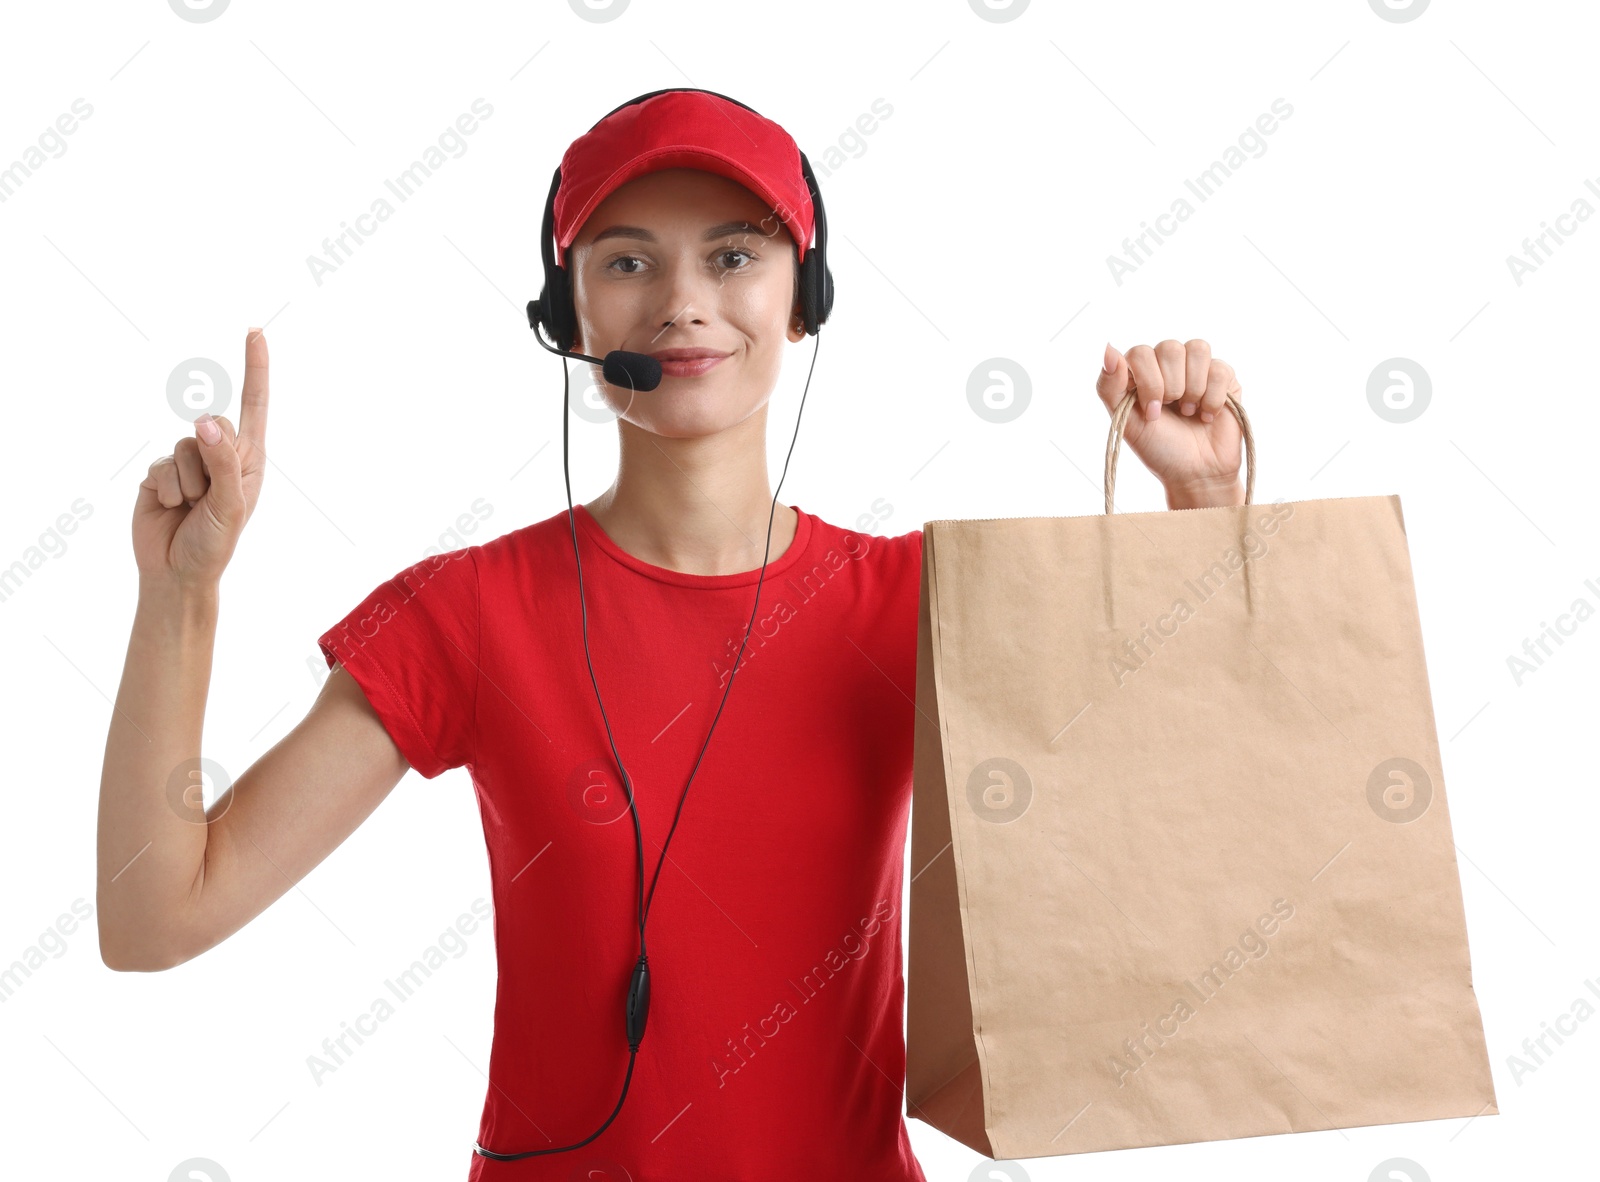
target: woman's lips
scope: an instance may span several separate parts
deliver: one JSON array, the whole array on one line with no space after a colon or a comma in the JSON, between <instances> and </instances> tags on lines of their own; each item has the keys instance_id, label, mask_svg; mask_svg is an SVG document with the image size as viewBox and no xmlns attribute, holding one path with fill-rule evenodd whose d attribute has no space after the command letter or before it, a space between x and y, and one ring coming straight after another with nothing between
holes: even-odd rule
<instances>
[{"instance_id":1,"label":"woman's lips","mask_svg":"<svg viewBox=\"0 0 1600 1182\"><path fill-rule=\"evenodd\" d=\"M724 360L728 355L713 356L679 360L658 359L664 376L679 377L694 377L702 375Z\"/></svg>"}]
</instances>

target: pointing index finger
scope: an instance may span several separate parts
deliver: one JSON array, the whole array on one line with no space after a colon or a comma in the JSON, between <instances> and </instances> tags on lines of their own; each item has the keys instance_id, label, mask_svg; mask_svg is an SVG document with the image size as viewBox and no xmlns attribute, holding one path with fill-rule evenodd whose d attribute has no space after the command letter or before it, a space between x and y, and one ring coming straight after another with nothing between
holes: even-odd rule
<instances>
[{"instance_id":1,"label":"pointing index finger","mask_svg":"<svg viewBox=\"0 0 1600 1182\"><path fill-rule=\"evenodd\" d=\"M248 439L258 446L264 447L268 416L269 376L268 372L269 358L267 346L262 329L253 327L248 330L245 352L245 375L242 389L238 436L241 440Z\"/></svg>"}]
</instances>

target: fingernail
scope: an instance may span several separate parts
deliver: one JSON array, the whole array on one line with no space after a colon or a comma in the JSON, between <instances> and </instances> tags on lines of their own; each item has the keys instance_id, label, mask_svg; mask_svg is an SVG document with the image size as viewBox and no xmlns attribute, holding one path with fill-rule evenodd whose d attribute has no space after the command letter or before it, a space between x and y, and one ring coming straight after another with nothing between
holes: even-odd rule
<instances>
[{"instance_id":1,"label":"fingernail","mask_svg":"<svg viewBox=\"0 0 1600 1182\"><path fill-rule=\"evenodd\" d=\"M262 328L258 326L248 327L248 333L251 334L260 333L262 330Z\"/></svg>"},{"instance_id":2,"label":"fingernail","mask_svg":"<svg viewBox=\"0 0 1600 1182\"><path fill-rule=\"evenodd\" d=\"M215 445L220 439L222 434L220 428L209 413L199 416L195 421L197 432L205 443Z\"/></svg>"},{"instance_id":3,"label":"fingernail","mask_svg":"<svg viewBox=\"0 0 1600 1182\"><path fill-rule=\"evenodd\" d=\"M1185 402L1180 407L1181 413L1186 416L1191 416L1195 413L1195 408L1194 404Z\"/></svg>"},{"instance_id":4,"label":"fingernail","mask_svg":"<svg viewBox=\"0 0 1600 1182\"><path fill-rule=\"evenodd\" d=\"M1208 423L1212 421L1215 416L1213 412L1207 411L1203 411L1201 415L1202 421Z\"/></svg>"},{"instance_id":5,"label":"fingernail","mask_svg":"<svg viewBox=\"0 0 1600 1182\"><path fill-rule=\"evenodd\" d=\"M1108 374L1114 372L1116 367L1116 355L1109 341L1105 348L1105 352L1103 356L1103 371Z\"/></svg>"},{"instance_id":6,"label":"fingernail","mask_svg":"<svg viewBox=\"0 0 1600 1182\"><path fill-rule=\"evenodd\" d=\"M1153 421L1159 416L1161 405L1159 401L1153 400L1147 403L1146 415L1147 421Z\"/></svg>"}]
</instances>

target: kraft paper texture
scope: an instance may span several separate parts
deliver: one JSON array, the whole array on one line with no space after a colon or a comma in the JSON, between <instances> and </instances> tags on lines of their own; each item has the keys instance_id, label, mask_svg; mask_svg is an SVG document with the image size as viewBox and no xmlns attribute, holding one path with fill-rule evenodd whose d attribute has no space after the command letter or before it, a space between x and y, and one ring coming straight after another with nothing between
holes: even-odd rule
<instances>
[{"instance_id":1,"label":"kraft paper texture","mask_svg":"<svg viewBox=\"0 0 1600 1182\"><path fill-rule=\"evenodd\" d=\"M1008 1159L1498 1113L1477 1002L1400 498L1372 496L1148 513L934 522L924 525L909 915L907 1111L979 1152Z\"/></svg>"}]
</instances>

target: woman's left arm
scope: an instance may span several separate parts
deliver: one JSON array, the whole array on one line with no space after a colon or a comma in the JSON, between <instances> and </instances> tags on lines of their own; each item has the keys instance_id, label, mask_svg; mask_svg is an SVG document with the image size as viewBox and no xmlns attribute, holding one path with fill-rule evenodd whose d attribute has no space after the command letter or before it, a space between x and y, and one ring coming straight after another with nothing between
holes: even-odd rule
<instances>
[{"instance_id":1,"label":"woman's left arm","mask_svg":"<svg viewBox=\"0 0 1600 1182\"><path fill-rule=\"evenodd\" d=\"M1209 344L1201 338L1183 342L1168 339L1155 345L1136 345L1124 355L1108 344L1096 389L1109 414L1114 413L1131 388L1138 400L1126 423L1123 440L1164 486L1169 510L1244 504L1244 490L1239 478L1242 438L1238 420L1225 406L1229 395L1242 402L1240 385L1230 364L1212 357Z\"/></svg>"}]
</instances>

